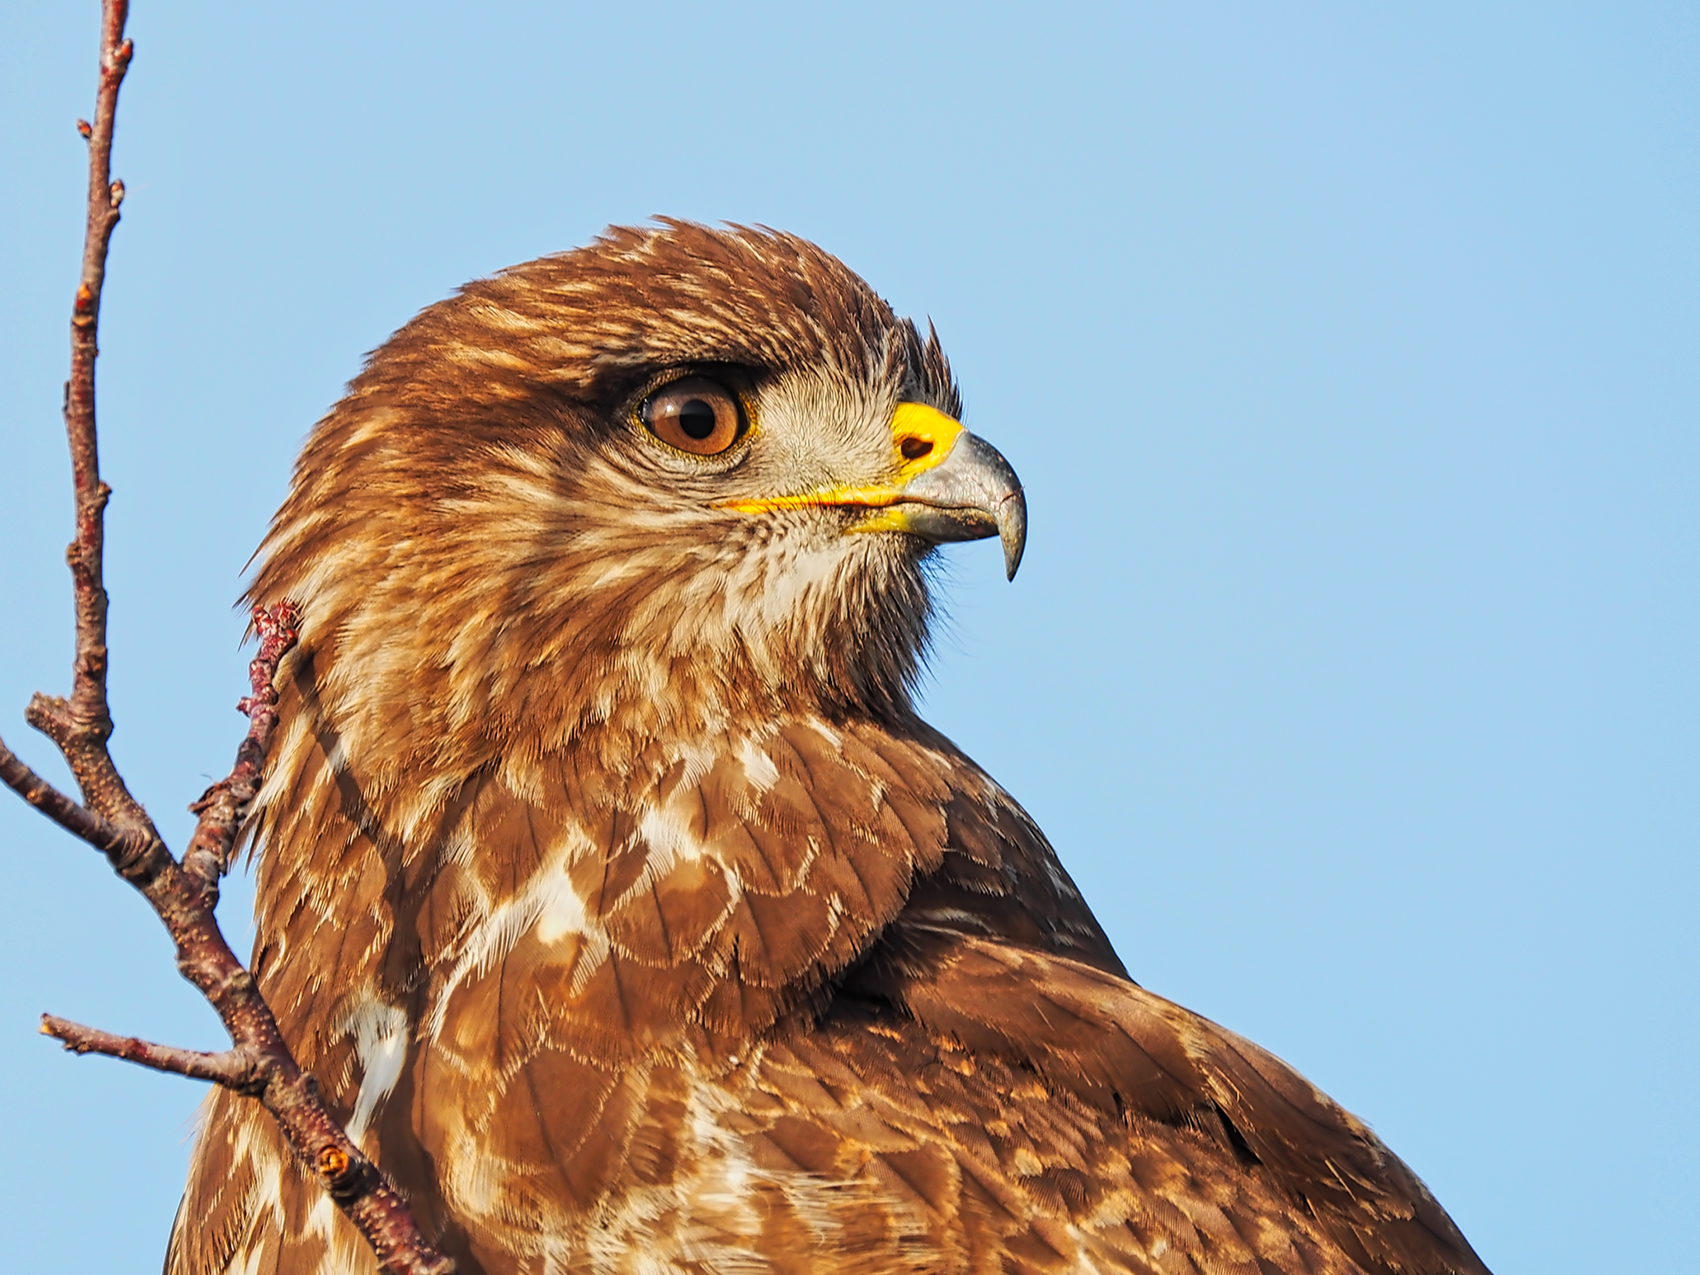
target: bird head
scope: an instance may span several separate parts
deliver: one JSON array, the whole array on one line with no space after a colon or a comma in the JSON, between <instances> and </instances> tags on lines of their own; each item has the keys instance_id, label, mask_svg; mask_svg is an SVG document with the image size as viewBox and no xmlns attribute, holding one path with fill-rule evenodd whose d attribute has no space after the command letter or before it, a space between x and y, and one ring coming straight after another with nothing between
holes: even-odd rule
<instances>
[{"instance_id":1,"label":"bird head","mask_svg":"<svg viewBox=\"0 0 1700 1275\"><path fill-rule=\"evenodd\" d=\"M930 607L924 560L940 542L999 536L1012 577L1026 536L1022 488L1004 458L960 424L960 398L935 333L924 338L839 261L793 235L667 221L654 228L612 230L588 247L514 267L427 309L382 346L305 444L291 490L262 549L254 599L296 598L306 612L302 657L321 705L351 745L381 734L384 756L462 766L517 738L545 750L590 732L712 731L724 721L789 709L903 715L924 653Z\"/></svg>"}]
</instances>

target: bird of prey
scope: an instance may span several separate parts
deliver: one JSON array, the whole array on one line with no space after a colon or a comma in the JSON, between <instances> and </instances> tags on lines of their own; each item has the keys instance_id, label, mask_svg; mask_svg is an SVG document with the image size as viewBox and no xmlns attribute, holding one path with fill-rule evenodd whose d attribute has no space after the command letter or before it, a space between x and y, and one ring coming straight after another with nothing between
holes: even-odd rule
<instances>
[{"instance_id":1,"label":"bird of prey","mask_svg":"<svg viewBox=\"0 0 1700 1275\"><path fill-rule=\"evenodd\" d=\"M426 1233L471 1275L935 1272L1458 1275L1486 1269L1423 1184L1366 1127L1265 1050L1133 983L1045 837L1013 798L915 712L910 695L928 643L929 557L939 543L999 535L1012 574L1025 541L1025 498L1004 457L960 424L959 394L935 333L924 337L833 256L786 233L665 221L509 269L425 310L378 351L310 436L261 552L250 600L302 605L302 641L280 670L282 724L251 827L259 861L254 972L293 1046L355 1138L407 1194ZM371 1272L362 1242L255 1105L221 1092L210 1099L166 1261L168 1275Z\"/></svg>"}]
</instances>

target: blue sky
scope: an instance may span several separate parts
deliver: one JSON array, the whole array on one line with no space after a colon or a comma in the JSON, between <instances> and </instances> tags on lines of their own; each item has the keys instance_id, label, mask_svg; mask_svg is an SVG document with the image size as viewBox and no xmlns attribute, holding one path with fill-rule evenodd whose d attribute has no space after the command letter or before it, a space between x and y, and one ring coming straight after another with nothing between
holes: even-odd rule
<instances>
[{"instance_id":1,"label":"blue sky","mask_svg":"<svg viewBox=\"0 0 1700 1275\"><path fill-rule=\"evenodd\" d=\"M926 693L929 714L1023 801L1050 835L1140 982L1265 1043L1365 1118L1423 1175L1497 1273L1691 1268L1700 958L1700 598L1700 14L1689 4L832 6L222 5L137 1L115 167L130 187L107 285L101 383L119 761L179 849L189 800L230 765L245 656L231 602L302 437L370 350L418 309L467 279L654 214L767 223L807 235L843 257L903 312L934 319L964 384L968 424L1007 453L1028 486L1033 526L1020 579L1004 585L992 545L950 549L948 617ZM177 1200L197 1086L59 1052L33 1033L40 1010L181 1044L219 1045L217 1024L176 977L159 927L96 858L15 802L0 802L0 1081L0 1220L18 1268L153 1270ZM67 683L69 494L58 407L81 226L84 154L71 124L92 109L95 4L16 3L0 21L0 732L49 773L63 774L20 719L29 692ZM247 889L227 893L226 927L246 934Z\"/></svg>"}]
</instances>

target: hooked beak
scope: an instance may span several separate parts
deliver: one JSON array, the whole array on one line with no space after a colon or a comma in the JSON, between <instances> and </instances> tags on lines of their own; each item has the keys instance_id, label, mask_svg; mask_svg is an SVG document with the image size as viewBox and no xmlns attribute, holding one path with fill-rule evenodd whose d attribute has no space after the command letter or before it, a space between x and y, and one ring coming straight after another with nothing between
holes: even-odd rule
<instances>
[{"instance_id":1,"label":"hooked beak","mask_svg":"<svg viewBox=\"0 0 1700 1275\"><path fill-rule=\"evenodd\" d=\"M780 508L839 507L866 509L867 514L850 529L860 532L903 531L934 543L975 540L997 535L1002 541L1007 577L1014 578L1025 548L1026 508L1022 485L1009 464L996 449L941 412L924 404L905 402L894 411L891 430L899 470L889 485L833 488L804 495L735 502L728 507L751 513Z\"/></svg>"}]
</instances>

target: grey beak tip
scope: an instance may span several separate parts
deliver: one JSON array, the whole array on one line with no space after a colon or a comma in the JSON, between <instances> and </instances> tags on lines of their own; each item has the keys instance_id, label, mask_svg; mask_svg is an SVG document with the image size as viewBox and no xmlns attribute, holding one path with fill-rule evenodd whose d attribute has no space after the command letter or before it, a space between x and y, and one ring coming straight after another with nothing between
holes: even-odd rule
<instances>
[{"instance_id":1,"label":"grey beak tip","mask_svg":"<svg viewBox=\"0 0 1700 1275\"><path fill-rule=\"evenodd\" d=\"M999 534L1004 552L1007 580L1013 581L1024 554L1027 518L1024 491L1018 486L1000 501L997 516Z\"/></svg>"},{"instance_id":2,"label":"grey beak tip","mask_svg":"<svg viewBox=\"0 0 1700 1275\"><path fill-rule=\"evenodd\" d=\"M995 534L1002 540L1007 578L1013 580L1022 558L1026 539L1027 513L1023 486L1005 458L985 441L964 430L943 460L902 488L908 514L906 530L933 543L983 539Z\"/></svg>"}]
</instances>

